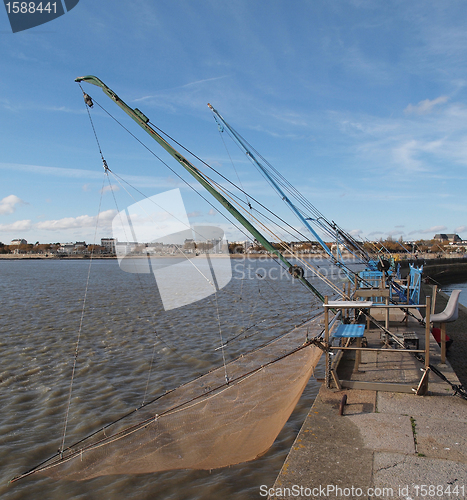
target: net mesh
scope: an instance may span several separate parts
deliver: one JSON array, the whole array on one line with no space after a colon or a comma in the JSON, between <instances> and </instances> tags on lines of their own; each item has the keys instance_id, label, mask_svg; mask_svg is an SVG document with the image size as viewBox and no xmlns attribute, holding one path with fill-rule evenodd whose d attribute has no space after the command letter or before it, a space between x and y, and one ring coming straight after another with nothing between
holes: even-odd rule
<instances>
[{"instance_id":1,"label":"net mesh","mask_svg":"<svg viewBox=\"0 0 467 500\"><path fill-rule=\"evenodd\" d=\"M83 480L103 475L149 473L174 469L214 469L253 460L267 451L288 419L320 358L322 350L305 342L307 333L320 327L315 319L271 343L199 378L167 394L93 436L80 442L79 446L68 448L62 456L51 460L36 471L51 477L75 480ZM224 380L226 372L230 382Z\"/></svg>"}]
</instances>

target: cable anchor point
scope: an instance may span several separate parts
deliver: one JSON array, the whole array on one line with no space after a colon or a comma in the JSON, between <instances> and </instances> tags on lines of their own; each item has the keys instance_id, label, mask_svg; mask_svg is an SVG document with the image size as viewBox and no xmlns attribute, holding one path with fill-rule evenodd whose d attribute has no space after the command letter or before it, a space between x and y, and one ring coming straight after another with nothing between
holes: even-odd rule
<instances>
[{"instance_id":1,"label":"cable anchor point","mask_svg":"<svg viewBox=\"0 0 467 500\"><path fill-rule=\"evenodd\" d=\"M110 168L109 168L105 159L104 158L102 159L103 163L103 167L106 173L109 172L110 172Z\"/></svg>"}]
</instances>

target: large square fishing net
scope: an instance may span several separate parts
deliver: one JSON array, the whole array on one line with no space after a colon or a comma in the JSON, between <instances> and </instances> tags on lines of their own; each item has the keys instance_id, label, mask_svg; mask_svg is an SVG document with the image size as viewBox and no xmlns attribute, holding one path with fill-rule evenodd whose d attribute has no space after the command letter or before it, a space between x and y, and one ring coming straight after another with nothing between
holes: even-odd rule
<instances>
[{"instance_id":1,"label":"large square fishing net","mask_svg":"<svg viewBox=\"0 0 467 500\"><path fill-rule=\"evenodd\" d=\"M252 460L265 453L273 443L292 412L318 362L322 352L319 348L306 342L307 332L316 335L320 327L316 318L256 351L251 352L170 392L69 448L34 471L56 478L83 480L103 475L149 473L174 469L214 469Z\"/></svg>"}]
</instances>

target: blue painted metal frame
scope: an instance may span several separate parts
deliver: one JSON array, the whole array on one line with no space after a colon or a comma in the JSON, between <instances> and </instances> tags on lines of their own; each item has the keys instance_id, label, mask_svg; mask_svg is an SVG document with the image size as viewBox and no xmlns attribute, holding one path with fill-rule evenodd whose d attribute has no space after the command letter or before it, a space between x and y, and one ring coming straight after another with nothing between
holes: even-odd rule
<instances>
[{"instance_id":1,"label":"blue painted metal frame","mask_svg":"<svg viewBox=\"0 0 467 500\"><path fill-rule=\"evenodd\" d=\"M372 271L367 270L359 272L359 276L365 281L365 286L368 286L372 288L379 288L383 275L383 271ZM372 297L371 300L375 303L384 303L383 297Z\"/></svg>"},{"instance_id":2,"label":"blue painted metal frame","mask_svg":"<svg viewBox=\"0 0 467 500\"><path fill-rule=\"evenodd\" d=\"M409 264L409 271L410 279L409 290L407 290L407 286L401 285L391 282L391 292L394 291L398 296L400 302L407 303L407 292L409 295L409 304L420 304L420 299L421 285L423 269L423 264L420 268L416 268L413 264Z\"/></svg>"}]
</instances>

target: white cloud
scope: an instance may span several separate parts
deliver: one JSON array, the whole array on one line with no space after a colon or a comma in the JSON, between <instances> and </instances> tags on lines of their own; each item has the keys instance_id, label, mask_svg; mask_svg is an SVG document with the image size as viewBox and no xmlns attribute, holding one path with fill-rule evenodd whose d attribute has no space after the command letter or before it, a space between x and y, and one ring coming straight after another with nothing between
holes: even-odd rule
<instances>
[{"instance_id":1,"label":"white cloud","mask_svg":"<svg viewBox=\"0 0 467 500\"><path fill-rule=\"evenodd\" d=\"M160 96L168 93L182 89L187 89L189 88L202 86L206 83L219 80L224 79L228 77L228 75L224 75L222 76L216 77L199 80L187 83L183 85L159 91L157 94L153 95L144 96L139 98L133 99L133 102L148 101L152 101L152 100L160 98Z\"/></svg>"},{"instance_id":2,"label":"white cloud","mask_svg":"<svg viewBox=\"0 0 467 500\"><path fill-rule=\"evenodd\" d=\"M342 113L335 113L330 117L334 122L335 126L340 128L344 138L348 138L354 157L360 161L354 166L361 171L365 167L367 172L376 172L380 179L384 176L387 181L392 182L401 175L411 176L406 181L416 178L418 183L433 184L435 178L441 178L449 181L465 177L463 168L467 163L467 148L466 144L467 128L467 106L458 102L439 107L440 112L426 115L412 114L401 117L396 114L381 118L369 115ZM343 126L343 122L360 124L358 131L355 127ZM427 173L423 178L418 177L420 172Z\"/></svg>"},{"instance_id":3,"label":"white cloud","mask_svg":"<svg viewBox=\"0 0 467 500\"><path fill-rule=\"evenodd\" d=\"M0 203L0 215L10 214L14 212L15 210L15 206L19 204L24 204L25 202L15 195L9 195L1 200Z\"/></svg>"},{"instance_id":4,"label":"white cloud","mask_svg":"<svg viewBox=\"0 0 467 500\"><path fill-rule=\"evenodd\" d=\"M116 192L120 190L120 187L116 185L107 185L102 188L102 194L104 194L111 191Z\"/></svg>"},{"instance_id":5,"label":"white cloud","mask_svg":"<svg viewBox=\"0 0 467 500\"><path fill-rule=\"evenodd\" d=\"M10 224L0 224L0 231L6 232L9 231L26 231L32 228L33 226L31 220L22 220L20 221L16 221Z\"/></svg>"},{"instance_id":6,"label":"white cloud","mask_svg":"<svg viewBox=\"0 0 467 500\"><path fill-rule=\"evenodd\" d=\"M410 172L419 172L428 170L422 161L415 157L420 154L421 150L423 150L423 145L415 140L411 140L397 146L393 150L393 155L395 163L400 166L404 167L405 171Z\"/></svg>"},{"instance_id":7,"label":"white cloud","mask_svg":"<svg viewBox=\"0 0 467 500\"><path fill-rule=\"evenodd\" d=\"M448 98L447 96L441 96L431 101L428 99L421 101L416 105L409 104L405 109L404 112L408 114L416 114L420 115L423 114L427 114L431 112L435 106L447 102Z\"/></svg>"},{"instance_id":8,"label":"white cloud","mask_svg":"<svg viewBox=\"0 0 467 500\"><path fill-rule=\"evenodd\" d=\"M19 173L20 171L37 174L60 177L83 178L91 178L100 179L102 176L100 172L75 168L50 167L38 165L34 165L11 163L0 163L0 169L12 170Z\"/></svg>"},{"instance_id":9,"label":"white cloud","mask_svg":"<svg viewBox=\"0 0 467 500\"><path fill-rule=\"evenodd\" d=\"M73 229L91 227L95 227L97 220L96 216L83 215L76 217L69 217L56 220L51 220L39 222L35 224L35 228L43 230L52 231ZM117 213L116 210L108 210L99 214L99 225L103 225L107 226L111 224L111 222Z\"/></svg>"},{"instance_id":10,"label":"white cloud","mask_svg":"<svg viewBox=\"0 0 467 500\"><path fill-rule=\"evenodd\" d=\"M424 234L435 233L448 229L446 228L448 227L439 225L437 226L433 226L427 229L421 230L417 232Z\"/></svg>"},{"instance_id":11,"label":"white cloud","mask_svg":"<svg viewBox=\"0 0 467 500\"><path fill-rule=\"evenodd\" d=\"M393 229L395 230L388 231L386 234L389 236L401 235L405 235L404 231L402 231L398 229Z\"/></svg>"},{"instance_id":12,"label":"white cloud","mask_svg":"<svg viewBox=\"0 0 467 500\"><path fill-rule=\"evenodd\" d=\"M52 167L37 165L33 165L13 163L0 163L0 170L5 170L14 171L15 173L22 172L47 176L84 179L89 180L102 180L102 171L94 170L90 170L75 168ZM174 185L179 186L184 186L184 183L178 179L174 179L167 177L139 176L135 175L122 175L122 179L136 187L144 187L146 188L155 187L159 189L164 187L173 188ZM83 191L88 191L92 184L87 183L82 186Z\"/></svg>"},{"instance_id":13,"label":"white cloud","mask_svg":"<svg viewBox=\"0 0 467 500\"><path fill-rule=\"evenodd\" d=\"M456 227L455 230L456 233L461 233L467 231L467 226L465 225L461 225L463 226Z\"/></svg>"}]
</instances>

